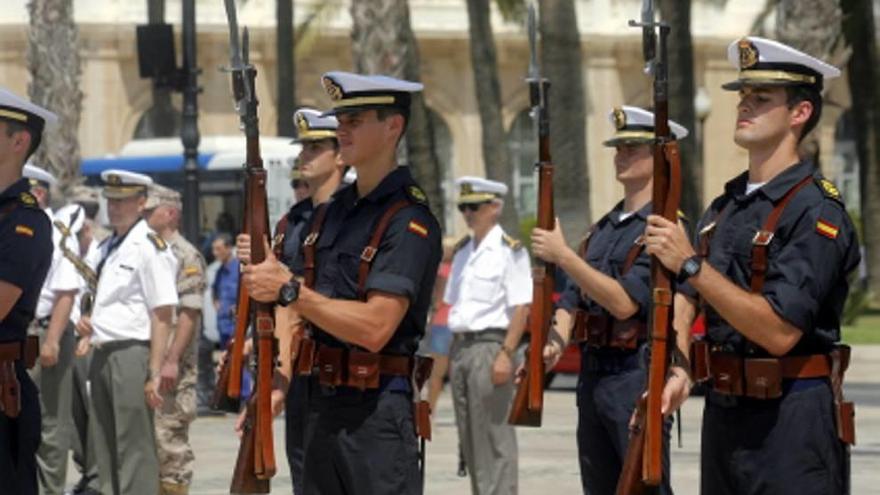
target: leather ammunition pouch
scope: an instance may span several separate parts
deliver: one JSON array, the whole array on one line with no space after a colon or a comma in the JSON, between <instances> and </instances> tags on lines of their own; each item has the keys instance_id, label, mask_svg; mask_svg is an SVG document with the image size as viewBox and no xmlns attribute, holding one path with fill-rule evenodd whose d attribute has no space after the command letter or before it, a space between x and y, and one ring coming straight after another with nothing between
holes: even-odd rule
<instances>
[{"instance_id":1,"label":"leather ammunition pouch","mask_svg":"<svg viewBox=\"0 0 880 495\"><path fill-rule=\"evenodd\" d=\"M0 413L11 419L18 417L21 409L20 383L16 374L15 361L23 361L27 368L31 368L35 365L39 352L39 336L28 336L26 340L0 343Z\"/></svg>"},{"instance_id":2,"label":"leather ammunition pouch","mask_svg":"<svg viewBox=\"0 0 880 495\"><path fill-rule=\"evenodd\" d=\"M645 339L647 335L647 326L642 322L634 319L630 319L621 321L604 315L592 315L582 310L577 310L575 315L574 334L575 342L584 343L591 347L602 348L608 347L629 350L636 349L640 340Z\"/></svg>"}]
</instances>

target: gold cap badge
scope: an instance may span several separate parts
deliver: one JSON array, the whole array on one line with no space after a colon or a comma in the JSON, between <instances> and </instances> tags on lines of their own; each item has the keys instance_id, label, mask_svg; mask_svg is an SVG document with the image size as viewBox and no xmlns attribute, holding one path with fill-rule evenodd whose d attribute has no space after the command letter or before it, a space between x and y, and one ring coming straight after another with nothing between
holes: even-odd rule
<instances>
[{"instance_id":1,"label":"gold cap badge","mask_svg":"<svg viewBox=\"0 0 880 495\"><path fill-rule=\"evenodd\" d=\"M759 53L757 47L745 37L738 42L740 69L747 69L757 64L759 60Z\"/></svg>"},{"instance_id":2,"label":"gold cap badge","mask_svg":"<svg viewBox=\"0 0 880 495\"><path fill-rule=\"evenodd\" d=\"M322 83L325 90L332 100L337 101L343 99L343 92L341 87L334 81L328 77L322 77Z\"/></svg>"},{"instance_id":3,"label":"gold cap badge","mask_svg":"<svg viewBox=\"0 0 880 495\"><path fill-rule=\"evenodd\" d=\"M625 128L627 124L627 120L625 111L619 107L615 107L612 113L612 116L616 129L620 130Z\"/></svg>"},{"instance_id":4,"label":"gold cap badge","mask_svg":"<svg viewBox=\"0 0 880 495\"><path fill-rule=\"evenodd\" d=\"M309 132L309 125L307 120L305 116L301 113L297 113L296 116L295 123L297 127L299 134L303 134Z\"/></svg>"}]
</instances>

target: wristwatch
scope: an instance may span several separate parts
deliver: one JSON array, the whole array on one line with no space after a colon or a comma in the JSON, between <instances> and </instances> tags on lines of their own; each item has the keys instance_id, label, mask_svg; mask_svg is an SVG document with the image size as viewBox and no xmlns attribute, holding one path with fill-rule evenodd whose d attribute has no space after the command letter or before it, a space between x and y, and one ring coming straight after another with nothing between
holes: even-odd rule
<instances>
[{"instance_id":1,"label":"wristwatch","mask_svg":"<svg viewBox=\"0 0 880 495\"><path fill-rule=\"evenodd\" d=\"M683 283L692 277L698 274L702 265L703 257L699 255L694 255L684 261L677 276L677 283Z\"/></svg>"},{"instance_id":2,"label":"wristwatch","mask_svg":"<svg viewBox=\"0 0 880 495\"><path fill-rule=\"evenodd\" d=\"M285 307L298 299L300 288L300 282L292 277L288 282L280 287L277 302L280 306Z\"/></svg>"}]
</instances>

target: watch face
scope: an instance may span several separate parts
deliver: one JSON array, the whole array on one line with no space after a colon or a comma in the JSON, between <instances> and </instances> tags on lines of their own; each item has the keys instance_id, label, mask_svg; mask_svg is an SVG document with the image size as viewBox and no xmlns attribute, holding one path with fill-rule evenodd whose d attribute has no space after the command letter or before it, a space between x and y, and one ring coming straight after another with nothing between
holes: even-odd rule
<instances>
[{"instance_id":1,"label":"watch face","mask_svg":"<svg viewBox=\"0 0 880 495\"><path fill-rule=\"evenodd\" d=\"M690 275L694 275L698 271L699 267L699 261L692 259L688 259L685 264L685 271Z\"/></svg>"}]
</instances>

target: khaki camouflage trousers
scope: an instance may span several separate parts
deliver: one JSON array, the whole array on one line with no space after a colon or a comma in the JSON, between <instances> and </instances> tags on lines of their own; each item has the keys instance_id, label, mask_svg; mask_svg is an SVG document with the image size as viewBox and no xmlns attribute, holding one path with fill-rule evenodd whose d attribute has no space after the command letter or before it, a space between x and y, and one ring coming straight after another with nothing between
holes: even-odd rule
<instances>
[{"instance_id":1,"label":"khaki camouflage trousers","mask_svg":"<svg viewBox=\"0 0 880 495\"><path fill-rule=\"evenodd\" d=\"M173 392L164 396L164 405L155 412L155 423L157 450L160 468L160 480L163 486L170 485L179 485L188 486L192 479L194 456L189 440L189 427L196 416L196 383L197 379L196 356L196 340L195 338L181 358L177 386Z\"/></svg>"}]
</instances>

